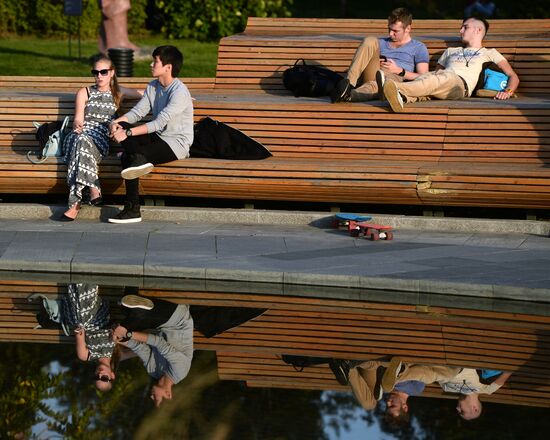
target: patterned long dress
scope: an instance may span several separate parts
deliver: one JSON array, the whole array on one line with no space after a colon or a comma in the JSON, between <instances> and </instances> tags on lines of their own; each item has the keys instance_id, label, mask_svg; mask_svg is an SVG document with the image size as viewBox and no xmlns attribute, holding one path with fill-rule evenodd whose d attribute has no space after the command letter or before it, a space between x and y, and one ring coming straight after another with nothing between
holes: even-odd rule
<instances>
[{"instance_id":1,"label":"patterned long dress","mask_svg":"<svg viewBox=\"0 0 550 440\"><path fill-rule=\"evenodd\" d=\"M109 123L114 118L116 107L111 91L102 92L93 86L88 88L89 97L85 107L83 130L79 133L73 131L65 138L63 146L66 164L68 168L67 175L67 181L69 189L68 205L71 206L82 201L83 190L87 187L100 189L98 170L98 165L103 157L107 155L109 148Z\"/></svg>"},{"instance_id":2,"label":"patterned long dress","mask_svg":"<svg viewBox=\"0 0 550 440\"><path fill-rule=\"evenodd\" d=\"M99 293L99 285L79 284L68 284L68 295L64 297L61 303L61 314L64 325L70 331L78 327L84 328L86 345L89 351L88 361L94 360L103 357L111 358L116 343L111 341L109 327L110 322L109 305L108 300L100 298Z\"/></svg>"}]
</instances>

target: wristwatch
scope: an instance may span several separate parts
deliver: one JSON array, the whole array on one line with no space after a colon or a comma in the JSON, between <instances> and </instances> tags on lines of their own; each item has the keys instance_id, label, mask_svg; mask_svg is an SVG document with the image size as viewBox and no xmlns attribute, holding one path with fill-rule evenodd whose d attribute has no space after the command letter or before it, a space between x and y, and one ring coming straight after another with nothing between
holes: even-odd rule
<instances>
[{"instance_id":1,"label":"wristwatch","mask_svg":"<svg viewBox=\"0 0 550 440\"><path fill-rule=\"evenodd\" d=\"M121 342L125 342L129 341L132 337L133 336L133 332L131 331L127 331L125 337L120 339Z\"/></svg>"},{"instance_id":2,"label":"wristwatch","mask_svg":"<svg viewBox=\"0 0 550 440\"><path fill-rule=\"evenodd\" d=\"M406 71L403 67L402 71L398 74L398 76L403 77L405 76L406 72Z\"/></svg>"},{"instance_id":3,"label":"wristwatch","mask_svg":"<svg viewBox=\"0 0 550 440\"><path fill-rule=\"evenodd\" d=\"M132 132L130 128L128 129L126 129L125 133L127 137L131 137L132 136Z\"/></svg>"}]
</instances>

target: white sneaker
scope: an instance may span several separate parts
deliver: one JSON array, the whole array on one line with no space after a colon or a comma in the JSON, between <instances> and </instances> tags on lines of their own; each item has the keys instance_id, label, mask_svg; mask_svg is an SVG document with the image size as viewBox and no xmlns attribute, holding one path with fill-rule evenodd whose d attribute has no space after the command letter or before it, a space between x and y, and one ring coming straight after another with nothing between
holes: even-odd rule
<instances>
[{"instance_id":1,"label":"white sneaker","mask_svg":"<svg viewBox=\"0 0 550 440\"><path fill-rule=\"evenodd\" d=\"M121 171L121 177L125 179L135 179L140 177L149 173L154 169L154 165L149 162L144 164L135 166L129 167Z\"/></svg>"},{"instance_id":2,"label":"white sneaker","mask_svg":"<svg viewBox=\"0 0 550 440\"><path fill-rule=\"evenodd\" d=\"M138 308L146 310L152 310L154 306L153 302L150 299L136 295L126 295L122 298L121 303L124 307L131 308Z\"/></svg>"},{"instance_id":3,"label":"white sneaker","mask_svg":"<svg viewBox=\"0 0 550 440\"><path fill-rule=\"evenodd\" d=\"M397 85L393 80L386 80L383 89L384 96L388 101L391 107L394 112L399 113L404 111L404 103L403 98L399 92Z\"/></svg>"}]
</instances>

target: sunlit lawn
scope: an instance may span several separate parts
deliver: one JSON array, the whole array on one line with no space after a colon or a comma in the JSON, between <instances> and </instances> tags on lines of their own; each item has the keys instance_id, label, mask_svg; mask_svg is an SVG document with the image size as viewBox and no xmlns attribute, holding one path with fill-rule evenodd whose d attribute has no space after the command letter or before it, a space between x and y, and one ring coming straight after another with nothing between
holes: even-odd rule
<instances>
[{"instance_id":1,"label":"sunlit lawn","mask_svg":"<svg viewBox=\"0 0 550 440\"><path fill-rule=\"evenodd\" d=\"M81 58L78 57L78 41L72 39L71 56L69 56L69 45L67 39L43 39L32 37L8 37L0 39L0 75L23 75L64 76L88 76L90 69L89 58L97 53L97 41L81 41ZM168 40L151 37L144 39L131 39L138 45L151 51L154 47L164 44L173 44L183 52L185 61L180 77L214 77L217 58L217 43L203 43L191 40ZM134 76L150 76L149 66L151 58L143 59L134 62Z\"/></svg>"}]
</instances>

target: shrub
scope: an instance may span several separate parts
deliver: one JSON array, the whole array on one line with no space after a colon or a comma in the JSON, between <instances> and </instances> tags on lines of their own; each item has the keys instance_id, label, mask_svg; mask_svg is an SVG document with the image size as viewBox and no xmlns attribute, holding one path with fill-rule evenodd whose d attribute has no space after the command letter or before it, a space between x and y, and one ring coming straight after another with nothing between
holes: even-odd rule
<instances>
[{"instance_id":1,"label":"shrub","mask_svg":"<svg viewBox=\"0 0 550 440\"><path fill-rule=\"evenodd\" d=\"M66 36L70 30L74 36L77 32L77 17L69 17L64 14L64 0L0 0L0 33L33 34L46 37L51 36ZM101 15L97 0L83 0L83 14L80 18L80 34L83 39L97 38ZM148 0L132 0L132 8L128 15L128 25L131 33L135 34L144 29L147 17L146 8Z\"/></svg>"},{"instance_id":2,"label":"shrub","mask_svg":"<svg viewBox=\"0 0 550 440\"><path fill-rule=\"evenodd\" d=\"M169 38L194 38L198 40L214 40L243 30L248 16L269 17L281 17L290 16L289 6L292 0L155 0L155 6L158 11L162 25L159 30Z\"/></svg>"}]
</instances>

